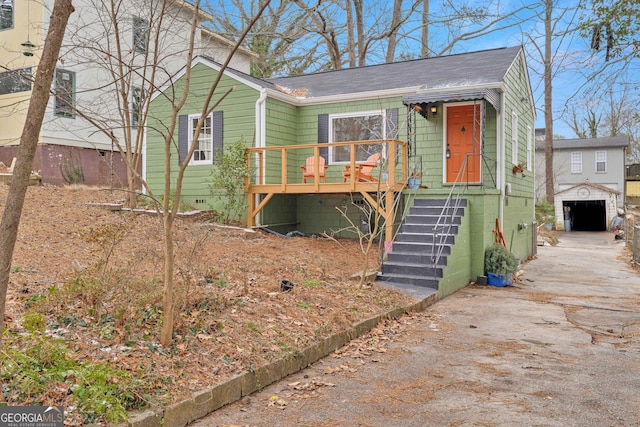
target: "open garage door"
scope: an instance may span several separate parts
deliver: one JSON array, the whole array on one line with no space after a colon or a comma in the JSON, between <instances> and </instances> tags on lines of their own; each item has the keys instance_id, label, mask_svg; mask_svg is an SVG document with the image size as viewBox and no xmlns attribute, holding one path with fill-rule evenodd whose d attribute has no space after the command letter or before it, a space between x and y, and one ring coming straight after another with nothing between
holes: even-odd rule
<instances>
[{"instance_id":1,"label":"open garage door","mask_svg":"<svg viewBox=\"0 0 640 427\"><path fill-rule=\"evenodd\" d=\"M607 231L606 211L605 200L589 200L587 201L563 201L564 212L568 212L570 218L572 231Z\"/></svg>"}]
</instances>

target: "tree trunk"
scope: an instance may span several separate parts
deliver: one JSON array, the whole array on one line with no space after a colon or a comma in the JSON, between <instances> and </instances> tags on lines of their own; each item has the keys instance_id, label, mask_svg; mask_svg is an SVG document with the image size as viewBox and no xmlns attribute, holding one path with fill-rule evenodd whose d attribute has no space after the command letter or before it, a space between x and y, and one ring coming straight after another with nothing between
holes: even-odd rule
<instances>
[{"instance_id":1,"label":"tree trunk","mask_svg":"<svg viewBox=\"0 0 640 427\"><path fill-rule=\"evenodd\" d=\"M429 57L429 50L428 46L429 38L429 0L423 0L422 22L421 41L421 52L420 57L425 58Z\"/></svg>"},{"instance_id":2,"label":"tree trunk","mask_svg":"<svg viewBox=\"0 0 640 427\"><path fill-rule=\"evenodd\" d=\"M349 67L352 68L356 67L356 51L354 31L353 6L351 0L346 0L345 3L346 20L347 32L347 52Z\"/></svg>"},{"instance_id":3,"label":"tree trunk","mask_svg":"<svg viewBox=\"0 0 640 427\"><path fill-rule=\"evenodd\" d=\"M164 236L164 278L163 301L163 318L160 341L163 347L167 347L171 344L175 319L174 280L174 253L172 229L173 219L172 213L168 208L168 203L163 203L165 209L163 214Z\"/></svg>"},{"instance_id":4,"label":"tree trunk","mask_svg":"<svg viewBox=\"0 0 640 427\"><path fill-rule=\"evenodd\" d=\"M366 51L364 22L363 9L363 0L353 0L355 12L356 26L357 42L357 46L358 54L357 52L358 61L357 65L361 67L366 65Z\"/></svg>"},{"instance_id":5,"label":"tree trunk","mask_svg":"<svg viewBox=\"0 0 640 427\"><path fill-rule=\"evenodd\" d=\"M553 149L553 120L552 97L552 48L551 44L552 36L552 22L553 0L545 0L545 42L544 65L544 92L545 136L544 150L545 154L546 198L550 204L554 204L554 196L555 188L554 184Z\"/></svg>"},{"instance_id":6,"label":"tree trunk","mask_svg":"<svg viewBox=\"0 0 640 427\"><path fill-rule=\"evenodd\" d=\"M75 11L71 0L56 0L52 12L48 32L40 61L37 68L25 123L21 136L17 159L12 178L0 227L0 349L2 345L1 340L5 311L11 263L19 225L36 149L42 124L48 101L56 64L69 17Z\"/></svg>"},{"instance_id":7,"label":"tree trunk","mask_svg":"<svg viewBox=\"0 0 640 427\"><path fill-rule=\"evenodd\" d=\"M397 37L402 10L402 0L394 0L394 5L392 19L390 26L391 30L388 39L388 46L386 55L385 60L388 63L392 63L395 58L395 53L397 45Z\"/></svg>"}]
</instances>

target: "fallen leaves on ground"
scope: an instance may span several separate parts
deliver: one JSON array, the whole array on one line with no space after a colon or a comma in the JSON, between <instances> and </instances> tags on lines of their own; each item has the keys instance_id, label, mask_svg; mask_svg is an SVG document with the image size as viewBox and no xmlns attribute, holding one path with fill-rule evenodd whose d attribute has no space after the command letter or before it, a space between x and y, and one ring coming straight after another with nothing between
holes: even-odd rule
<instances>
[{"instance_id":1,"label":"fallen leaves on ground","mask_svg":"<svg viewBox=\"0 0 640 427\"><path fill-rule=\"evenodd\" d=\"M125 370L150 388L150 395L143 397L150 403L166 403L175 401L245 371L285 356L365 319L414 301L403 294L374 285L364 288L348 278L365 264L357 241L295 237L286 239L261 231L250 233L240 229L209 226L190 220L178 220L174 227L176 258L176 300L179 311L172 346L165 348L159 345L159 328L162 316L163 258L162 228L159 219L153 215L111 211L100 207L101 202L112 204L123 198L122 192L86 187L29 187L14 253L5 318L7 329L17 337L24 333L24 314L36 312L44 315L47 323L47 334L64 340L77 360L100 362ZM375 330L337 352L336 357L359 357L386 351L386 344L402 327L387 322L385 327ZM8 187L0 184L0 212L4 209ZM279 287L284 279L296 284L292 291L282 292ZM52 384L51 395L60 394ZM376 263L377 255L373 254L369 262ZM328 386L319 381L313 387Z\"/></svg>"}]
</instances>

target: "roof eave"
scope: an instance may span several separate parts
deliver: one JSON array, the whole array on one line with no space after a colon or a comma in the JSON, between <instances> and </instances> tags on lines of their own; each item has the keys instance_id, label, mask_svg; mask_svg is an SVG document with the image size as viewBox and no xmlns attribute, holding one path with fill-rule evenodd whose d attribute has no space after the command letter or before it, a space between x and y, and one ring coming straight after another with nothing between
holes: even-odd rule
<instances>
[{"instance_id":1,"label":"roof eave","mask_svg":"<svg viewBox=\"0 0 640 427\"><path fill-rule=\"evenodd\" d=\"M478 89L482 88L495 89L504 91L505 87L503 81L489 84L465 85L446 88L430 88L426 89L424 85L400 88L335 95L308 97L298 97L284 93L284 92L272 89L267 90L269 96L278 99L289 102L297 106L306 106L351 101L355 101L371 99L397 97L410 94L421 93L427 93L434 90L441 91L458 91L462 88L469 89Z\"/></svg>"}]
</instances>

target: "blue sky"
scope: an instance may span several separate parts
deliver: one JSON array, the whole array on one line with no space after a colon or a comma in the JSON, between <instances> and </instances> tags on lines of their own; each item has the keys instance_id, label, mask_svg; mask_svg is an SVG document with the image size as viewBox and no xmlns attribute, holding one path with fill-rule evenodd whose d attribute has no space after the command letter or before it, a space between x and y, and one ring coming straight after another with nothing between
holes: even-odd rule
<instances>
[{"instance_id":1,"label":"blue sky","mask_svg":"<svg viewBox=\"0 0 640 427\"><path fill-rule=\"evenodd\" d=\"M544 9L541 3L524 0L450 0L457 8L464 4L470 8L481 6L488 7L491 13L503 17L516 10L521 10L516 15L492 27L511 25L506 28L491 32L483 36L458 43L449 53L457 53L489 49L499 47L523 45L528 57L529 75L536 105L537 113L536 127L544 127L542 67L536 44L543 50L544 24L541 15ZM585 81L583 75L593 57L588 44L577 32L563 37L556 36L553 43L555 72L553 84L554 134L570 138L577 136L562 119L562 114L566 109L567 100L571 101L571 105L578 106L591 98L591 93L583 86ZM580 3L588 0L556 0L557 7L555 11L554 19L564 10L563 18L557 21L556 33L562 33L565 29L574 27L584 10L579 8ZM447 44L447 40L453 36L455 32L471 31L480 28L482 24L469 23L448 28L436 25L430 27L430 44L434 49ZM420 54L420 15L416 14L413 20L405 25L407 36L399 45L396 53L406 53L416 55ZM364 0L369 25L381 17L389 17L393 0ZM451 7L442 8L443 0L431 1L430 11L435 20L449 12ZM206 0L211 4L223 1L229 14L236 10L232 5L232 0ZM383 61L383 52L378 52L369 63ZM252 0L237 0L247 4Z\"/></svg>"}]
</instances>

